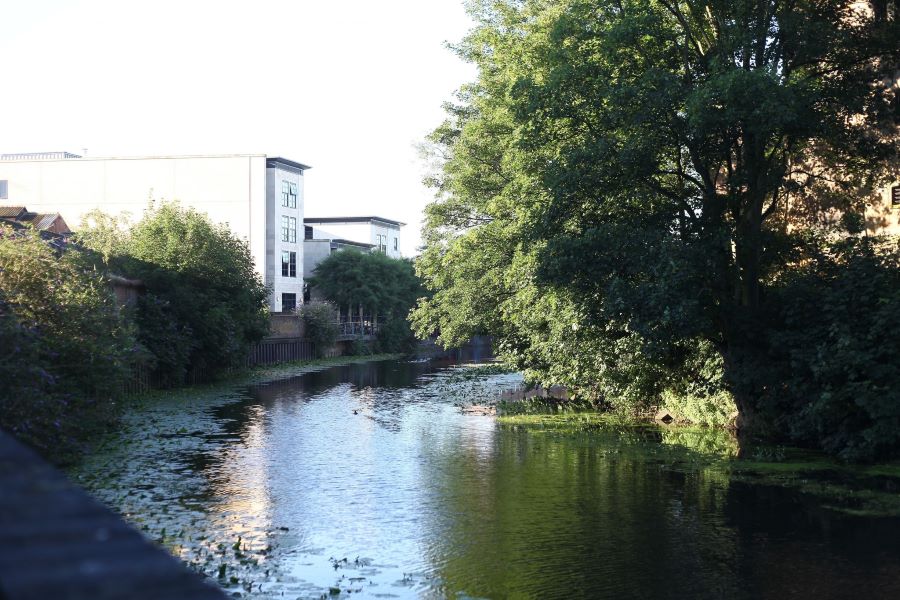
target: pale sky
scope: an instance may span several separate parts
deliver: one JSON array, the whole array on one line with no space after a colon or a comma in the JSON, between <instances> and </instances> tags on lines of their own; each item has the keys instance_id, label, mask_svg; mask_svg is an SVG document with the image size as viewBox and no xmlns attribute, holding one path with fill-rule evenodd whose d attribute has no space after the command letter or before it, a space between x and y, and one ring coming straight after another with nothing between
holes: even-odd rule
<instances>
[{"instance_id":1,"label":"pale sky","mask_svg":"<svg viewBox=\"0 0 900 600\"><path fill-rule=\"evenodd\" d=\"M4 56L0 89L0 153L68 150L93 156L258 153L289 158L312 166L305 180L307 216L376 215L409 223L402 233L403 255L413 255L418 244L422 208L434 195L420 183L425 169L414 146L444 118L441 106L461 84L474 78L474 68L458 59L443 43L459 41L471 25L460 0L293 0L241 1L217 0L0 0L0 56Z\"/></svg>"}]
</instances>

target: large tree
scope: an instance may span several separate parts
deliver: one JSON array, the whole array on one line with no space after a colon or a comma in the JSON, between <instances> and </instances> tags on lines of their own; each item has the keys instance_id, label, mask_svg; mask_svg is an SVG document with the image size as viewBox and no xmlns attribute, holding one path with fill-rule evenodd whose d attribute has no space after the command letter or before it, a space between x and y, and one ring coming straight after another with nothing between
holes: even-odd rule
<instances>
[{"instance_id":1,"label":"large tree","mask_svg":"<svg viewBox=\"0 0 900 600\"><path fill-rule=\"evenodd\" d=\"M380 252L365 253L352 249L347 249L332 254L320 263L308 283L315 288L328 300L332 302L342 311L346 308L349 318L357 311L360 316L369 315L378 328L378 338L380 349L392 352L409 349L414 340L407 319L408 314L419 297L423 295L421 284L409 260L391 258Z\"/></svg>"},{"instance_id":2,"label":"large tree","mask_svg":"<svg viewBox=\"0 0 900 600\"><path fill-rule=\"evenodd\" d=\"M244 365L250 344L260 340L268 332L267 290L254 268L247 243L234 235L227 226L213 223L207 215L174 202L164 202L148 207L141 219L127 230L110 217L98 213L92 216L92 225L79 232L82 243L100 253L112 272L142 281L147 291L141 295L134 316L140 341L150 351L156 381L162 385L181 385L188 379L195 381L213 378L221 373Z\"/></svg>"},{"instance_id":3,"label":"large tree","mask_svg":"<svg viewBox=\"0 0 900 600\"><path fill-rule=\"evenodd\" d=\"M415 318L420 334L438 330L448 344L478 328L496 334L506 355L546 379L570 379L611 398L643 380L638 393L655 393L679 380L686 365L722 360L734 373L759 344L760 325L767 317L766 286L797 257L797 244L778 222L788 202L825 183L849 211L853 193L881 184L896 164L898 28L885 4L866 8L843 0L625 0L500 0L472 5L478 26L459 47L461 55L479 66L479 80L463 90L446 123L430 138L443 163L434 181L440 197L428 210L427 248L417 266L435 296L420 305ZM746 420L753 416L752 388L734 379L731 386Z\"/></svg>"}]
</instances>

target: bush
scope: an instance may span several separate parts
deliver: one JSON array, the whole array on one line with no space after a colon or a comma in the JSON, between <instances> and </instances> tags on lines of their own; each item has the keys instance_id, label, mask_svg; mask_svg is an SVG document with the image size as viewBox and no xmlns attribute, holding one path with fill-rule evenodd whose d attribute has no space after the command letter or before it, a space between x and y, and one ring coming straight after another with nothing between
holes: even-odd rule
<instances>
[{"instance_id":1,"label":"bush","mask_svg":"<svg viewBox=\"0 0 900 600\"><path fill-rule=\"evenodd\" d=\"M369 341L359 338L353 339L353 341L348 353L353 356L364 356L373 355L374 351L373 345Z\"/></svg>"},{"instance_id":2,"label":"bush","mask_svg":"<svg viewBox=\"0 0 900 600\"><path fill-rule=\"evenodd\" d=\"M224 225L214 225L204 213L172 203L162 203L147 210L140 221L126 233L110 224L111 219L100 214L92 215L95 225L81 233L80 240L103 255L110 269L127 277L140 280L146 285L146 294L139 300L135 316L140 340L153 356L154 379L164 385L179 385L188 381L211 380L224 371L243 366L251 344L260 340L268 331L267 290L256 273L246 242L238 238Z\"/></svg>"},{"instance_id":3,"label":"bush","mask_svg":"<svg viewBox=\"0 0 900 600\"><path fill-rule=\"evenodd\" d=\"M0 402L0 425L55 460L65 460L79 451L87 440L114 423L123 386L140 354L131 329L120 314L107 279L90 267L80 251L70 250L59 256L34 231L15 231L0 225L0 344L3 354L0 370L3 386Z\"/></svg>"},{"instance_id":4,"label":"bush","mask_svg":"<svg viewBox=\"0 0 900 600\"><path fill-rule=\"evenodd\" d=\"M855 239L817 246L802 267L785 275L773 289L774 322L769 326L766 353L759 359L769 367L763 370L747 369L744 375L759 393L759 409L764 417L795 441L814 445L848 460L870 460L896 456L900 451L900 339L896 333L897 316L900 312L900 251L897 238L876 240Z\"/></svg>"},{"instance_id":5,"label":"bush","mask_svg":"<svg viewBox=\"0 0 900 600\"><path fill-rule=\"evenodd\" d=\"M724 366L722 358L709 342L698 340L690 347L688 358L683 362L673 383L661 393L661 404L678 418L697 425L724 426L732 425L737 415L737 408L733 396L723 380Z\"/></svg>"},{"instance_id":6,"label":"bush","mask_svg":"<svg viewBox=\"0 0 900 600\"><path fill-rule=\"evenodd\" d=\"M379 326L376 338L375 350L380 353L407 353L413 351L417 345L417 341L408 321L402 318L394 318Z\"/></svg>"},{"instance_id":7,"label":"bush","mask_svg":"<svg viewBox=\"0 0 900 600\"><path fill-rule=\"evenodd\" d=\"M339 334L339 329L337 323L337 309L329 302L313 302L302 305L299 309L299 313L303 321L305 329L305 337L312 342L317 357L323 357L335 344Z\"/></svg>"}]
</instances>

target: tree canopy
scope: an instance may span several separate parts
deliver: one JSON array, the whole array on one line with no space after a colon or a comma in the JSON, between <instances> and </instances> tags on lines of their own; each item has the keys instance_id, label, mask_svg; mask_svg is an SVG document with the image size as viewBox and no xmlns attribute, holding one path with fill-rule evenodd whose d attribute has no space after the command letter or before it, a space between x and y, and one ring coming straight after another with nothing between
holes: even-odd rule
<instances>
[{"instance_id":1,"label":"tree canopy","mask_svg":"<svg viewBox=\"0 0 900 600\"><path fill-rule=\"evenodd\" d=\"M204 214L173 202L164 202L148 209L140 220L126 231L104 215L94 215L93 226L80 233L80 240L106 257L110 269L121 275L142 281L147 291L140 298L135 316L141 343L151 352L155 372L163 384L179 385L189 376L193 379L214 377L217 373L243 365L250 344L262 338L268 330L267 303L268 292L254 268L246 242L238 238L224 225L216 225Z\"/></svg>"},{"instance_id":2,"label":"tree canopy","mask_svg":"<svg viewBox=\"0 0 900 600\"><path fill-rule=\"evenodd\" d=\"M768 354L772 343L762 327L782 308L768 298L789 269L806 259L810 222L798 229L796 205L826 195L844 212L854 211L896 166L898 27L881 3L868 13L845 1L495 0L471 4L478 26L457 48L462 57L478 65L479 79L463 89L429 142L442 167L430 180L439 195L427 211L426 248L416 267L434 296L420 303L412 319L420 336L435 332L450 346L476 333L494 333L503 356L537 381L564 384L605 404L635 406L657 403L664 393L692 383L704 397L733 396L747 428L760 407L753 399L769 382L755 380L739 368Z\"/></svg>"},{"instance_id":3,"label":"tree canopy","mask_svg":"<svg viewBox=\"0 0 900 600\"><path fill-rule=\"evenodd\" d=\"M0 426L59 462L71 459L91 437L95 436L116 419L123 384L130 375L130 369L140 358L141 350L136 342L133 329L120 313L106 277L90 267L78 251L70 251L59 254L33 230L15 230L0 224L0 382Z\"/></svg>"},{"instance_id":4,"label":"tree canopy","mask_svg":"<svg viewBox=\"0 0 900 600\"><path fill-rule=\"evenodd\" d=\"M408 349L414 340L407 320L408 314L423 292L420 281L416 276L412 263L408 260L391 258L380 252L365 253L352 249L347 249L332 254L319 264L309 282L328 300L333 303L342 311L345 307L351 314L357 309L379 320L379 338L381 349L391 352Z\"/></svg>"}]
</instances>

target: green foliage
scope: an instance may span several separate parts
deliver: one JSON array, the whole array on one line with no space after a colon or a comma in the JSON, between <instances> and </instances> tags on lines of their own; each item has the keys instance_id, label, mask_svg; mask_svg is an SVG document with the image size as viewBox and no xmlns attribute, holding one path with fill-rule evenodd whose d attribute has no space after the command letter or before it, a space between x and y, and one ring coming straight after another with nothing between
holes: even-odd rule
<instances>
[{"instance_id":1,"label":"green foliage","mask_svg":"<svg viewBox=\"0 0 900 600\"><path fill-rule=\"evenodd\" d=\"M897 67L898 28L880 12L872 19L854 17L844 0L778 2L641 2L562 0L536 1L499 0L472 5L478 25L457 50L480 69L478 80L462 89L445 122L428 139L440 169L429 180L438 197L427 209L424 250L415 267L432 296L420 301L411 318L420 338L434 333L449 347L476 334L492 334L504 361L522 368L530 382L565 385L579 396L617 409L638 410L666 399L700 422L718 423L729 418L732 397L744 427L782 427L761 403L763 385L749 374L776 372L757 358L769 325L777 327L781 309L774 287L797 267L802 243L787 232L806 202L828 195L827 205L847 213L858 210L863 191L883 182L889 174L898 119L889 88L874 83ZM860 225L847 216L842 227L856 231ZM776 389L779 380L770 377L766 390Z\"/></svg>"},{"instance_id":2,"label":"green foliage","mask_svg":"<svg viewBox=\"0 0 900 600\"><path fill-rule=\"evenodd\" d=\"M0 426L56 460L70 459L88 439L114 422L123 383L129 375L131 365L140 358L132 331L121 315L105 277L89 267L80 252L71 250L59 256L33 231L15 231L0 225L0 378L4 382L0 398Z\"/></svg>"},{"instance_id":3,"label":"green foliage","mask_svg":"<svg viewBox=\"0 0 900 600\"><path fill-rule=\"evenodd\" d=\"M155 378L164 385L179 385L188 380L214 379L220 373L243 366L250 344L259 340L268 332L266 304L267 290L256 273L246 242L238 238L224 225L214 225L204 213L165 202L147 209L141 220L125 233L101 215L92 215L97 227L85 230L79 237L84 244L104 254L109 269L126 277L143 281L147 292L139 301L135 318L139 328L139 339L152 356Z\"/></svg>"},{"instance_id":4,"label":"green foliage","mask_svg":"<svg viewBox=\"0 0 900 600\"><path fill-rule=\"evenodd\" d=\"M815 253L800 267L788 273L773 286L773 304L778 308L765 341L756 348L755 363L770 365L768 371L760 372L747 368L741 383L760 395L759 409L797 441L818 445L825 450L850 460L868 460L900 453L900 360L900 340L896 334L896 323L900 308L900 249L897 237L880 240L852 239L837 243L813 246Z\"/></svg>"},{"instance_id":5,"label":"green foliage","mask_svg":"<svg viewBox=\"0 0 900 600\"><path fill-rule=\"evenodd\" d=\"M723 390L710 394L679 393L667 388L662 394L661 398L662 404L678 418L693 424L711 426L727 426L733 424L737 413L733 396L729 391Z\"/></svg>"},{"instance_id":6,"label":"green foliage","mask_svg":"<svg viewBox=\"0 0 900 600\"><path fill-rule=\"evenodd\" d=\"M708 342L697 340L692 346L687 359L682 364L677 376L663 392L661 396L661 405L673 413L677 418L697 425L720 426L732 426L738 411L733 396L723 379L724 367L722 358Z\"/></svg>"},{"instance_id":7,"label":"green foliage","mask_svg":"<svg viewBox=\"0 0 900 600\"><path fill-rule=\"evenodd\" d=\"M311 341L318 357L323 357L335 344L339 334L339 329L337 323L337 309L329 302L314 302L302 305L299 309L299 314L303 321L305 329L305 337Z\"/></svg>"},{"instance_id":8,"label":"green foliage","mask_svg":"<svg viewBox=\"0 0 900 600\"><path fill-rule=\"evenodd\" d=\"M346 307L351 316L360 306L365 313L378 316L378 332L375 346L371 351L393 353L410 351L416 342L406 317L419 297L425 295L410 260L394 259L380 253L364 253L350 249L332 254L317 266L314 276L308 280L321 294L341 310Z\"/></svg>"},{"instance_id":9,"label":"green foliage","mask_svg":"<svg viewBox=\"0 0 900 600\"><path fill-rule=\"evenodd\" d=\"M369 356L374 354L372 345L369 341L359 338L353 340L349 350L350 355L355 356Z\"/></svg>"},{"instance_id":10,"label":"green foliage","mask_svg":"<svg viewBox=\"0 0 900 600\"><path fill-rule=\"evenodd\" d=\"M413 351L417 344L417 340L406 318L396 317L388 320L384 323L380 324L376 335L376 343L373 350L378 353L409 353Z\"/></svg>"}]
</instances>

